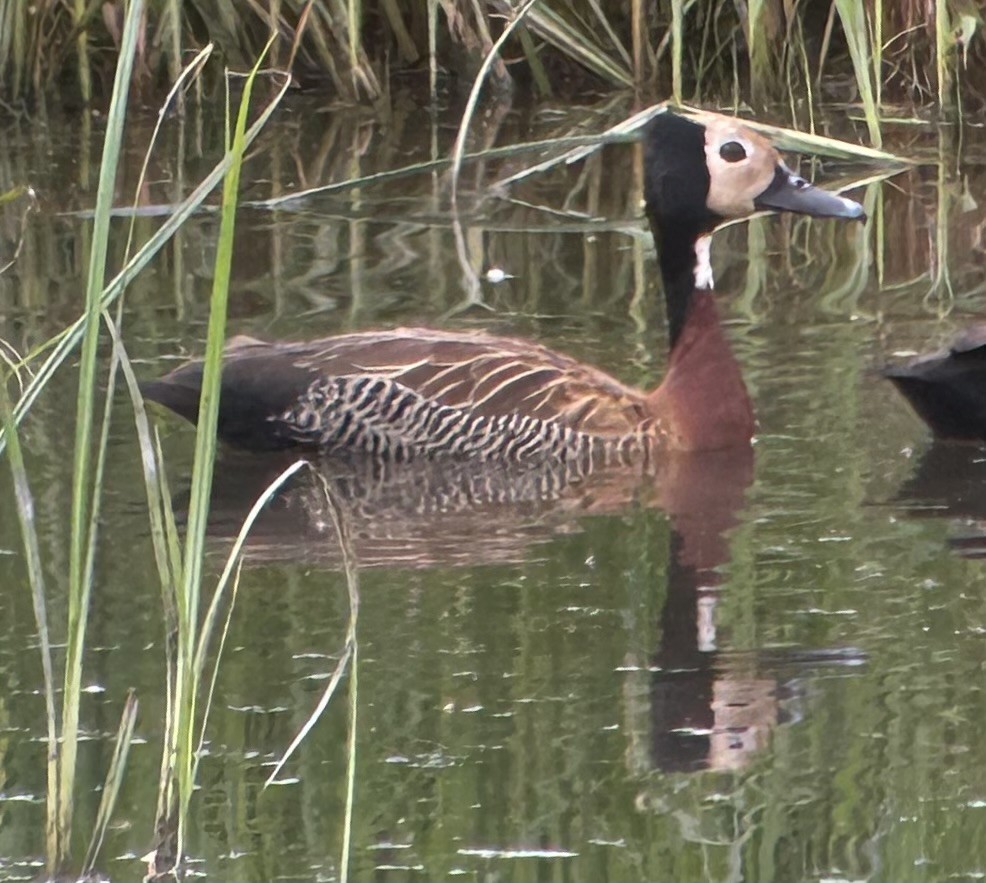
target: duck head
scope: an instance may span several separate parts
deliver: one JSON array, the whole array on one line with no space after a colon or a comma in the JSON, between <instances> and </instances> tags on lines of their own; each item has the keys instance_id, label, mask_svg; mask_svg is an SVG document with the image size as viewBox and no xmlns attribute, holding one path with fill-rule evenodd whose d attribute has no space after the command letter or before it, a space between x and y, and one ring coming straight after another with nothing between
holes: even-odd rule
<instances>
[{"instance_id":1,"label":"duck head","mask_svg":"<svg viewBox=\"0 0 986 883\"><path fill-rule=\"evenodd\" d=\"M710 115L695 120L665 112L656 117L645 130L645 191L646 211L658 251L667 300L672 348L686 323L692 292L697 288L712 288L712 276L708 261L708 235L723 220L748 216L759 210L787 211L821 218L866 219L861 204L814 186L789 169L770 142L735 119Z\"/></svg>"}]
</instances>

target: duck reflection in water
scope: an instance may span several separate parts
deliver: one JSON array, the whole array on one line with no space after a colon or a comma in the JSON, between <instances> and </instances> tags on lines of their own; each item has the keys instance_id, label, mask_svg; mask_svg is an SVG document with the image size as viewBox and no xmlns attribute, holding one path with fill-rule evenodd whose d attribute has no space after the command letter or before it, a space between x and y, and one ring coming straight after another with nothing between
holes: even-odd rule
<instances>
[{"instance_id":1,"label":"duck reflection in water","mask_svg":"<svg viewBox=\"0 0 986 883\"><path fill-rule=\"evenodd\" d=\"M951 519L954 528L948 542L949 548L965 558L986 558L986 448L980 445L958 444L936 439L934 443L923 453L913 473L902 485L891 503L910 517L919 518L937 517Z\"/></svg>"},{"instance_id":2,"label":"duck reflection in water","mask_svg":"<svg viewBox=\"0 0 986 883\"><path fill-rule=\"evenodd\" d=\"M658 466L626 466L577 471L570 466L507 470L474 464L392 464L338 460L310 461L261 513L243 552L247 565L301 560L332 569L343 565L333 518L343 517L359 567L421 568L521 563L531 558L537 546L579 529L582 516L618 515L638 506L662 509L669 517L667 581L656 641L649 659L629 660L625 692L630 743L650 746L645 752L631 750L633 771L642 774L653 768L674 771L739 768L768 743L772 728L793 716L789 707L801 698L791 684L823 665L859 662L858 653L838 651L731 652L720 649L716 628L716 608L722 590L722 568L730 562L729 532L739 523L753 471L753 449L745 447L718 452L680 454L662 459ZM212 542L225 544L235 536L254 500L289 461L245 458L235 467L217 471L209 528Z\"/></svg>"},{"instance_id":3,"label":"duck reflection in water","mask_svg":"<svg viewBox=\"0 0 986 883\"><path fill-rule=\"evenodd\" d=\"M716 612L723 592L727 590L725 569L731 561L730 534L742 521L746 493L753 477L753 456L750 450L735 449L676 457L666 477L660 501L670 519L664 604L660 613L657 645L648 662L646 683L628 681L627 706L634 718L630 729L647 728L648 757L639 752L630 761L641 775L654 768L673 773L740 769L768 744L775 726L799 720L803 716L805 679L843 667L859 666L864 656L855 648L811 649L736 650L721 647Z\"/></svg>"},{"instance_id":4,"label":"duck reflection in water","mask_svg":"<svg viewBox=\"0 0 986 883\"><path fill-rule=\"evenodd\" d=\"M767 745L770 732L780 720L778 683L772 677L759 674L756 659L730 659L719 651L716 610L723 582L722 567L730 561L728 533L737 525L752 472L752 457L734 451L683 458L679 463L669 511L671 523L666 571L666 595L660 618L660 641L652 657L649 694L651 763L665 771L690 772L706 769L736 769L746 764L753 754Z\"/></svg>"},{"instance_id":5,"label":"duck reflection in water","mask_svg":"<svg viewBox=\"0 0 986 883\"><path fill-rule=\"evenodd\" d=\"M756 747L779 719L775 679L758 675L758 658L735 664L722 658L713 637L719 568L729 563L728 530L737 522L752 475L754 416L740 367L717 315L708 238L718 223L766 209L819 217L863 220L862 205L812 186L786 166L770 142L732 119L705 114L694 120L662 112L644 132L644 197L663 282L671 348L665 381L653 391L631 388L598 369L530 341L424 328L342 335L316 341L275 343L239 338L229 344L223 370L219 431L225 441L254 451L315 450L360 461L324 460L269 505L247 544L247 560L316 558L335 565L333 517L344 519L359 566L423 567L518 562L527 559L532 546L578 527L573 515L618 514L630 504L657 506L668 514L672 532L666 600L653 674L654 760L657 766L699 768L697 761L673 759L678 731L722 733L728 746L744 744L739 719L746 719ZM229 469L220 471L210 528L215 536L235 534L249 505L266 484ZM145 395L190 420L197 420L204 366L195 360L144 386ZM681 742L686 755L695 756L695 744Z\"/></svg>"}]
</instances>

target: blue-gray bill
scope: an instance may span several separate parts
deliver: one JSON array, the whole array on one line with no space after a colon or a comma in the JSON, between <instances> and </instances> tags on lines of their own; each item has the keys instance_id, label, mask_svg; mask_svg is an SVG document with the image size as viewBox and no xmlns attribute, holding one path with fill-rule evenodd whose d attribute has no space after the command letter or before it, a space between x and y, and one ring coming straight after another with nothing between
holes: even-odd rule
<instances>
[{"instance_id":1,"label":"blue-gray bill","mask_svg":"<svg viewBox=\"0 0 986 883\"><path fill-rule=\"evenodd\" d=\"M863 208L859 203L837 194L816 187L781 165L777 167L773 180L766 190L753 200L756 209L788 211L823 218L827 217L856 220L865 220L866 216Z\"/></svg>"}]
</instances>

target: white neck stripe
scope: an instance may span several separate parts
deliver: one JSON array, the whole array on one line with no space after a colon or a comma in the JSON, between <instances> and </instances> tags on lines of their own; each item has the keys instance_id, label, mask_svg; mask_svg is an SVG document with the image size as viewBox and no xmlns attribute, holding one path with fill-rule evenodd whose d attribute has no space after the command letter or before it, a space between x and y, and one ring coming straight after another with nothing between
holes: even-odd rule
<instances>
[{"instance_id":1,"label":"white neck stripe","mask_svg":"<svg viewBox=\"0 0 986 883\"><path fill-rule=\"evenodd\" d=\"M710 290L714 288L714 278L710 258L711 234L707 234L698 238L695 243L695 263L694 272L695 288Z\"/></svg>"}]
</instances>

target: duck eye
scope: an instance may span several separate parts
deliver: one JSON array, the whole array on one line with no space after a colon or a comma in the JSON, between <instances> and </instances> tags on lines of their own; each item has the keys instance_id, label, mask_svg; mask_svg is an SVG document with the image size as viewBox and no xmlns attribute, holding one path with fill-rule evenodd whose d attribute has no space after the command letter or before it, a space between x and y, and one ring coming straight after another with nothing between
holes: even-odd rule
<instances>
[{"instance_id":1,"label":"duck eye","mask_svg":"<svg viewBox=\"0 0 986 883\"><path fill-rule=\"evenodd\" d=\"M728 162L733 163L746 159L747 155L746 151L742 144L736 141L728 141L721 146L719 151L721 158Z\"/></svg>"}]
</instances>

